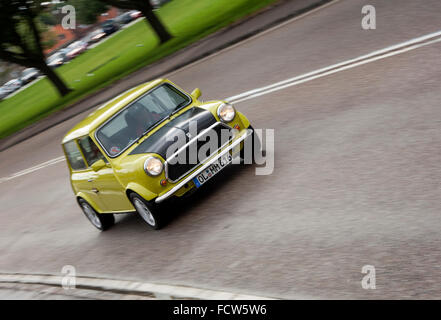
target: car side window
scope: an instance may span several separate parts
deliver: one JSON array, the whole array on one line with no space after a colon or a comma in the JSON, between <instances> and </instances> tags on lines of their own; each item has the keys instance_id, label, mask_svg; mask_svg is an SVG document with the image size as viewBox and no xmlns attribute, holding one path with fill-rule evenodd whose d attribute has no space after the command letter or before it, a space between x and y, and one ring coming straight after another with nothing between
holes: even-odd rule
<instances>
[{"instance_id":1,"label":"car side window","mask_svg":"<svg viewBox=\"0 0 441 320\"><path fill-rule=\"evenodd\" d=\"M81 153L75 141L69 141L64 144L64 149L69 162L72 169L75 170L81 170L86 169L86 165L83 158Z\"/></svg>"},{"instance_id":2,"label":"car side window","mask_svg":"<svg viewBox=\"0 0 441 320\"><path fill-rule=\"evenodd\" d=\"M90 166L94 163L99 160L104 160L107 164L108 162L106 158L105 158L99 149L89 136L77 140L83 153L89 166Z\"/></svg>"}]
</instances>

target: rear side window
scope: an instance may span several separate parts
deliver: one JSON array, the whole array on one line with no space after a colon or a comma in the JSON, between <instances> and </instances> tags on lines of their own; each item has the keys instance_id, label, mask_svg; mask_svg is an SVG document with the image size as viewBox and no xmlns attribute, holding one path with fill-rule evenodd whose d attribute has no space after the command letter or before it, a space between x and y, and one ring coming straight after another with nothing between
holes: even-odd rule
<instances>
[{"instance_id":1,"label":"rear side window","mask_svg":"<svg viewBox=\"0 0 441 320\"><path fill-rule=\"evenodd\" d=\"M81 150L83 153L89 166L96 162L97 161L102 159L103 160L107 163L106 159L100 151L99 149L89 136L85 137L78 140Z\"/></svg>"},{"instance_id":2,"label":"rear side window","mask_svg":"<svg viewBox=\"0 0 441 320\"><path fill-rule=\"evenodd\" d=\"M86 165L83 158L81 153L75 141L70 141L64 144L64 149L71 167L74 170L79 170L86 169Z\"/></svg>"}]
</instances>

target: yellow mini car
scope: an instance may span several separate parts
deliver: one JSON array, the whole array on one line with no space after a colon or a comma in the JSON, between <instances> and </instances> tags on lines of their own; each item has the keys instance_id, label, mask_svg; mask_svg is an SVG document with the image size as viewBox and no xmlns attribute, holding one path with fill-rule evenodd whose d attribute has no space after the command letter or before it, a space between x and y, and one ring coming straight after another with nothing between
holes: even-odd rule
<instances>
[{"instance_id":1,"label":"yellow mini car","mask_svg":"<svg viewBox=\"0 0 441 320\"><path fill-rule=\"evenodd\" d=\"M114 224L114 214L137 212L150 227L159 229L165 213L161 211L161 202L172 197L180 197L190 194L229 164L239 158L243 160L246 150L251 149L245 146L251 141L253 153L256 145L260 146L260 142L246 117L225 101L215 101L203 103L198 100L201 94L198 88L190 95L166 79L159 79L136 87L118 96L97 109L68 132L62 140L62 145L70 172L71 184L78 203L86 216L95 227L104 231Z\"/></svg>"}]
</instances>

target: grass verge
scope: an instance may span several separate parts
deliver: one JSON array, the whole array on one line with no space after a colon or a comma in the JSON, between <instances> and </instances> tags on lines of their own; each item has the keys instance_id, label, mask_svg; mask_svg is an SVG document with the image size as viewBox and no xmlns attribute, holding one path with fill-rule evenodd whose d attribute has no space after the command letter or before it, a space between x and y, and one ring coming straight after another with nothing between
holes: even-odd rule
<instances>
[{"instance_id":1,"label":"grass verge","mask_svg":"<svg viewBox=\"0 0 441 320\"><path fill-rule=\"evenodd\" d=\"M45 117L55 111L62 109L142 67L152 63L175 52L233 22L276 1L277 0L173 0L157 11L161 19L174 36L172 40L163 45L159 45L156 37L143 18L106 41L63 66L56 71L74 91L61 98L50 82L45 78L33 84L29 87L8 99L0 102L0 139L4 138L21 129Z\"/></svg>"}]
</instances>

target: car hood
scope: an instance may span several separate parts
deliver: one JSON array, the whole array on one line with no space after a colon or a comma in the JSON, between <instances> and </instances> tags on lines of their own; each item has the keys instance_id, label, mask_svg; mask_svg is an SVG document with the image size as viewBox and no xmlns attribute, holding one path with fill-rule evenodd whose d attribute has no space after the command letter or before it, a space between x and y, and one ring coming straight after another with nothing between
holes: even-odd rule
<instances>
[{"instance_id":1,"label":"car hood","mask_svg":"<svg viewBox=\"0 0 441 320\"><path fill-rule=\"evenodd\" d=\"M164 125L146 139L129 154L131 155L149 153L156 153L166 159L166 153L168 148L177 141L178 131L184 132L187 142L194 137L190 137L186 134L190 132L190 123L194 121L198 133L207 128L216 122L216 120L212 113L204 109L197 107L193 107Z\"/></svg>"}]
</instances>

